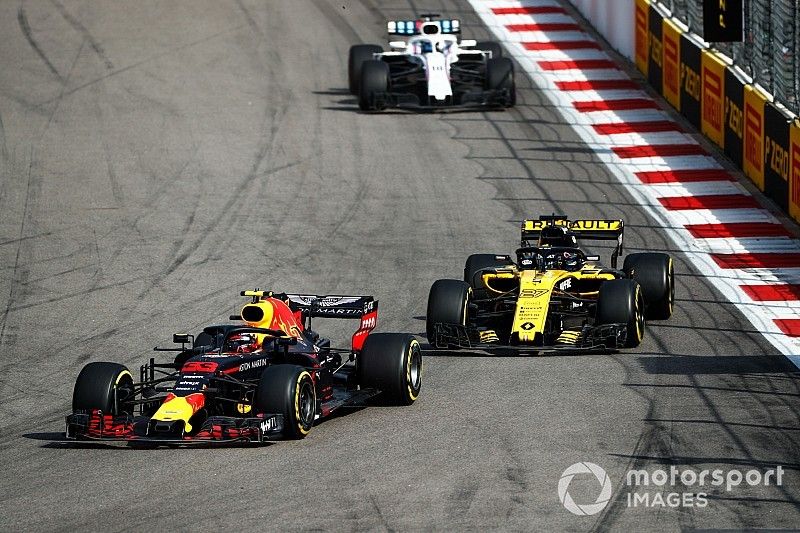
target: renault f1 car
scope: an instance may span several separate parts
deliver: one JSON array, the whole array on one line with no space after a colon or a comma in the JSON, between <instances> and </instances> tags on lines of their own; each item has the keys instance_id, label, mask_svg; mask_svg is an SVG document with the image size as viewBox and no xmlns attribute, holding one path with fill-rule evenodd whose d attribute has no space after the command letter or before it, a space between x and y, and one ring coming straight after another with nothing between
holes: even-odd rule
<instances>
[{"instance_id":1,"label":"renault f1 car","mask_svg":"<svg viewBox=\"0 0 800 533\"><path fill-rule=\"evenodd\" d=\"M461 28L459 19L438 19L439 14L425 14L418 20L388 21L387 28L389 35L408 37L407 41L402 40L389 42L391 51L384 51L381 46L366 44L352 46L349 52L348 66L349 88L352 94L357 95L360 109L367 111L381 110L390 107L404 107L422 109L433 109L458 106L512 107L516 103L516 94L513 62L502 56L502 48L497 42L477 42L473 40L457 40Z\"/></svg>"},{"instance_id":2,"label":"renault f1 car","mask_svg":"<svg viewBox=\"0 0 800 533\"><path fill-rule=\"evenodd\" d=\"M328 416L342 406L356 404L381 393L392 404L411 405L420 393L423 364L419 343L410 334L370 333L376 326L378 302L371 296L326 296L274 293L257 290L241 292L252 299L232 319L239 323L209 326L197 335L175 334L173 339L180 348L159 348L155 350L177 352L173 362L156 363L154 358L140 367L138 381L121 363L91 362L82 369L75 384L72 402L73 413L66 417L66 439L101 441L123 441L145 445L242 442L255 443L285 438L296 439L306 437L315 421ZM313 317L357 319L361 322L347 349L336 349L310 328Z\"/></svg>"},{"instance_id":3,"label":"renault f1 car","mask_svg":"<svg viewBox=\"0 0 800 533\"><path fill-rule=\"evenodd\" d=\"M553 215L523 221L521 244L514 259L507 255L473 254L466 261L463 280L444 279L434 282L429 293L426 324L429 343L435 348L446 349L468 348L499 352L608 351L639 346L643 338L646 320L664 320L672 315L674 295L674 271L671 256L661 253L638 253L626 255L622 270L617 269L617 260L623 249L624 224L622 220L568 220L565 216ZM599 257L586 255L578 246L578 240L614 240L616 244L611 256L611 268L601 266Z\"/></svg>"}]
</instances>

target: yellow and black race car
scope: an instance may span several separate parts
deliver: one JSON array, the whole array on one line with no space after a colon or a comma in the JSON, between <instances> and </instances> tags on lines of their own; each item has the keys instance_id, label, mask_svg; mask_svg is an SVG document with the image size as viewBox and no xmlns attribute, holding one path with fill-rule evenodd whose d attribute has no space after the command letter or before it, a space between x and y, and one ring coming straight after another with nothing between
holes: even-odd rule
<instances>
[{"instance_id":1,"label":"yellow and black race car","mask_svg":"<svg viewBox=\"0 0 800 533\"><path fill-rule=\"evenodd\" d=\"M664 320L672 315L674 295L674 271L671 256L661 253L637 253L626 256L621 270L617 269L617 261L623 249L624 224L622 220L569 220L563 215L549 215L523 221L521 246L516 252L516 261L507 255L473 254L466 261L463 280L444 279L436 281L430 289L427 311L427 336L432 347L441 349L468 348L498 352L607 351L638 346L644 337L645 320ZM578 246L578 240L614 240L616 244L611 256L611 268L602 267L597 256L588 256Z\"/></svg>"}]
</instances>

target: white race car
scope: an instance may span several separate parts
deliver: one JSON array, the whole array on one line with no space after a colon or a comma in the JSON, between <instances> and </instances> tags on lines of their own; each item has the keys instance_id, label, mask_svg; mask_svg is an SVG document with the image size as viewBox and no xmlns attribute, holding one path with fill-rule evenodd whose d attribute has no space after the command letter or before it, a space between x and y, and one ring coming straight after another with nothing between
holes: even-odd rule
<instances>
[{"instance_id":1,"label":"white race car","mask_svg":"<svg viewBox=\"0 0 800 533\"><path fill-rule=\"evenodd\" d=\"M408 36L408 41L389 41L390 51L384 51L381 46L367 44L355 45L350 48L348 66L349 88L351 93L357 95L360 110L375 111L391 107L403 107L426 109L460 106L512 107L516 100L513 61L502 56L502 49L499 43L457 39L461 28L459 19L438 19L439 15L427 13L417 20L388 21L387 28L389 35Z\"/></svg>"}]
</instances>

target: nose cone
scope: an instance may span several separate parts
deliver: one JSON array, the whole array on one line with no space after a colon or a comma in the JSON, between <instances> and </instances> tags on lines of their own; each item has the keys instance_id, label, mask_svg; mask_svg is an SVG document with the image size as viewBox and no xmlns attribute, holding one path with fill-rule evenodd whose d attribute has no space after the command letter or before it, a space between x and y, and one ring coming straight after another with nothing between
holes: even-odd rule
<instances>
[{"instance_id":1,"label":"nose cone","mask_svg":"<svg viewBox=\"0 0 800 533\"><path fill-rule=\"evenodd\" d=\"M185 432L191 432L193 427L189 424L189 420L204 404L205 398L202 393L195 393L185 396L176 396L170 393L159 408L156 413L152 416L152 420L164 422L171 422L181 420L184 422Z\"/></svg>"},{"instance_id":2,"label":"nose cone","mask_svg":"<svg viewBox=\"0 0 800 533\"><path fill-rule=\"evenodd\" d=\"M426 55L428 82L428 95L433 97L437 100L441 101L452 95L452 90L447 68L445 55L439 52L433 52Z\"/></svg>"}]
</instances>

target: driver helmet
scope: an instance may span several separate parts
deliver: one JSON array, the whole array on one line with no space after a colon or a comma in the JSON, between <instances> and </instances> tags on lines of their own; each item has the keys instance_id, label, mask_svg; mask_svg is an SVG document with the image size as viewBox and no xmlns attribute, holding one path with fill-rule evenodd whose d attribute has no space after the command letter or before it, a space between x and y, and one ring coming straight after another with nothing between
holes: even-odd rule
<instances>
[{"instance_id":1,"label":"driver helmet","mask_svg":"<svg viewBox=\"0 0 800 533\"><path fill-rule=\"evenodd\" d=\"M255 334L249 333L239 333L231 336L227 340L224 348L226 352L241 353L250 353L256 351L259 347L258 339Z\"/></svg>"},{"instance_id":2,"label":"driver helmet","mask_svg":"<svg viewBox=\"0 0 800 533\"><path fill-rule=\"evenodd\" d=\"M567 228L555 226L546 226L541 231L539 239L539 246L562 247L577 247L577 241L574 235L569 232Z\"/></svg>"}]
</instances>

